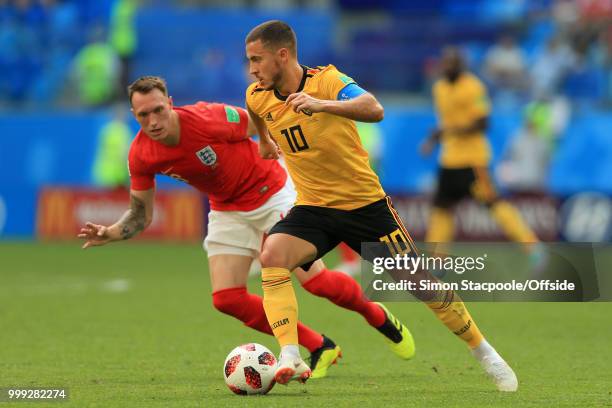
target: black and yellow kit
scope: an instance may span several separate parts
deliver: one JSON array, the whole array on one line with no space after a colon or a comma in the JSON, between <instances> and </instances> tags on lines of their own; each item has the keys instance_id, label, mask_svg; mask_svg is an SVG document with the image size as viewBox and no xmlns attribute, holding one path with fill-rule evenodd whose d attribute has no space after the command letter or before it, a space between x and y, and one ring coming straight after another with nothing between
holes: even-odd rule
<instances>
[{"instance_id":1,"label":"black and yellow kit","mask_svg":"<svg viewBox=\"0 0 612 408\"><path fill-rule=\"evenodd\" d=\"M449 208L456 204L464 198L470 197L481 203L489 205L496 201L498 197L494 183L487 168L485 167L473 167L452 169L440 167L438 171L438 185L435 193L433 202L436 207Z\"/></svg>"},{"instance_id":2,"label":"black and yellow kit","mask_svg":"<svg viewBox=\"0 0 612 408\"><path fill-rule=\"evenodd\" d=\"M462 73L455 82L451 82L446 79L440 79L434 84L433 91L434 102L440 127L443 131L441 139L441 151L439 161L439 167L438 188L435 195L434 204L440 207L450 207L463 198L469 196L488 204L498 198L488 170L491 158L491 149L484 133L479 131L467 135L454 133L452 129L470 127L475 121L487 117L490 112L490 105L485 87L477 77L469 73Z\"/></svg>"},{"instance_id":3,"label":"black and yellow kit","mask_svg":"<svg viewBox=\"0 0 612 408\"><path fill-rule=\"evenodd\" d=\"M312 243L317 249L317 258L321 257L343 242L359 253L367 260L371 261L370 257L402 254L416 254L417 250L410 236L393 206L388 196L380 200L360 208L352 210L344 210L322 207L299 205L292 208L287 215L273 227L270 233L284 233L298 237ZM367 242L384 242L385 244L366 254L362 252L361 244ZM310 263L303 266L306 271L309 267Z\"/></svg>"},{"instance_id":4,"label":"black and yellow kit","mask_svg":"<svg viewBox=\"0 0 612 408\"><path fill-rule=\"evenodd\" d=\"M410 238L403 228L368 161L368 155L362 145L353 120L326 113L295 113L285 102L286 98L275 90L265 90L254 83L247 89L246 102L250 110L262 119L283 153L289 173L296 187L297 195L296 205L285 218L272 229L271 233L283 232L306 240L316 245L319 258L342 241L360 252L360 242L377 242L394 239L401 240L403 247L409 244ZM297 92L302 91L317 99L336 100L340 91L354 80L340 72L332 65L313 69L303 66L303 77Z\"/></svg>"}]
</instances>

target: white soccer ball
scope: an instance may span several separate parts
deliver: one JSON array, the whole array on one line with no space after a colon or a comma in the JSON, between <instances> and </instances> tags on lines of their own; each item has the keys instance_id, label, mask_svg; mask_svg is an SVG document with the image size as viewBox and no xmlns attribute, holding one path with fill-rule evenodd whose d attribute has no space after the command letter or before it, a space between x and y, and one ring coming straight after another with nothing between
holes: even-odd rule
<instances>
[{"instance_id":1,"label":"white soccer ball","mask_svg":"<svg viewBox=\"0 0 612 408\"><path fill-rule=\"evenodd\" d=\"M228 355L225 361L224 366L223 373L225 381L230 390L239 395L265 394L271 390L275 384L274 375L277 365L277 361L273 353L264 346L256 343L249 343L234 348Z\"/></svg>"}]
</instances>

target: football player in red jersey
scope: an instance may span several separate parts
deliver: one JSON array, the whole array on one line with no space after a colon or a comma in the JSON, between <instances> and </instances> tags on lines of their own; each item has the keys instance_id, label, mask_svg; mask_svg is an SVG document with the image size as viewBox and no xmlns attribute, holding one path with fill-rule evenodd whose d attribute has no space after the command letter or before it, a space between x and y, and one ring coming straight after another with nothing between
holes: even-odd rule
<instances>
[{"instance_id":1,"label":"football player in red jersey","mask_svg":"<svg viewBox=\"0 0 612 408\"><path fill-rule=\"evenodd\" d=\"M261 297L247 292L246 287L250 265L259 255L264 235L292 207L295 200L295 191L283 167L276 160L265 160L260 157L257 144L248 137L256 132L245 109L217 103L198 102L192 105L173 106L164 79L157 77L142 77L129 86L129 96L133 114L141 126L131 146L128 161L131 181L130 196L130 207L119 221L109 227L88 222L77 235L86 241L82 248L103 245L113 241L129 239L145 229L152 222L156 174L163 174L181 180L208 195L211 209L209 216L208 234L204 242L209 261L213 303L218 310L235 317L251 328L271 335L272 331L265 314ZM319 259L307 272L298 268L295 273L304 288L315 295L326 298L337 305L359 313L384 336L392 351L406 360L414 354L414 344L407 350L398 350L396 327L391 321L382 306L367 299L357 282L343 273L326 269ZM340 348L330 339L300 323L298 329L299 343L311 352L312 378L325 377L328 368L340 355Z\"/></svg>"}]
</instances>

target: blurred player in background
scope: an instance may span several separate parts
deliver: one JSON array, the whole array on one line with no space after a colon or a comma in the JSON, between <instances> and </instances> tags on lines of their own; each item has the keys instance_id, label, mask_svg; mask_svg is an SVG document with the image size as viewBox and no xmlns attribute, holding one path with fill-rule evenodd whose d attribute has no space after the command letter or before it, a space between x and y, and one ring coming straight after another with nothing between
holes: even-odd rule
<instances>
[{"instance_id":1,"label":"blurred player in background","mask_svg":"<svg viewBox=\"0 0 612 408\"><path fill-rule=\"evenodd\" d=\"M277 159L279 146L298 194L296 204L286 216L274 226L264 244L261 256L265 311L281 350L275 380L283 385L292 380L306 381L311 371L299 355L297 321L298 309L290 272L300 265L306 269L342 241L359 253L363 242L385 242L405 253L417 254L413 243L369 163L367 153L361 145L354 121L380 122L385 112L375 97L358 86L352 79L338 71L333 65L311 68L298 64L295 32L286 24L279 21L268 21L252 29L245 41L251 74L259 79L246 90L246 103L260 136L260 153L264 158ZM451 290L414 294L432 310L448 329L465 341L501 391L515 391L519 385L514 372L482 335L460 298ZM436 279L425 271L418 271L414 276L415 281ZM398 329L404 334L406 329L394 319Z\"/></svg>"},{"instance_id":2,"label":"blurred player in background","mask_svg":"<svg viewBox=\"0 0 612 408\"><path fill-rule=\"evenodd\" d=\"M295 200L295 192L286 172L277 161L262 160L257 151L257 144L249 138L255 131L244 109L216 103L199 102L193 105L175 107L168 95L165 81L158 77L142 77L129 86L129 97L133 113L141 127L130 148L129 165L131 182L130 208L118 222L110 226L87 223L78 236L86 240L83 248L131 238L145 229L152 222L156 174L163 174L187 183L208 196L211 206L207 236L204 243L209 259L213 304L218 310L240 320L250 328L272 335L263 307L261 297L247 292L246 286L251 263L259 254L264 234L288 212ZM299 268L294 272L304 288L311 293L325 298L342 307L360 313L369 323L383 334L394 352L403 358L410 358L415 353L412 338L400 345L393 341L400 335L386 314L383 306L368 300L356 281L342 273L326 269L322 261L317 261L307 272ZM299 344L310 351L314 377L325 377L328 367L340 357L340 348L330 339L298 322Z\"/></svg>"},{"instance_id":3,"label":"blurred player in background","mask_svg":"<svg viewBox=\"0 0 612 408\"><path fill-rule=\"evenodd\" d=\"M133 134L126 120L127 113L124 106L117 105L113 110L113 115L112 119L103 125L99 133L95 158L93 166L93 181L96 186L105 188L122 189L126 189L129 185L129 174L125 164L127 160L131 139Z\"/></svg>"},{"instance_id":4,"label":"blurred player in background","mask_svg":"<svg viewBox=\"0 0 612 408\"><path fill-rule=\"evenodd\" d=\"M463 58L459 50L453 46L443 50L442 61L442 71L443 77L434 84L433 91L434 104L438 115L439 125L424 142L421 147L421 152L425 155L431 154L438 143L442 144L441 149L437 190L435 194L426 241L434 243L444 243L452 240L454 232L453 207L464 198L470 197L486 205L507 236L513 241L524 243L526 250L530 252L532 263L541 263L543 255L539 245L532 245L538 242L538 238L525 222L516 208L506 201L499 198L489 171L491 156L491 149L485 133L489 125L490 104L485 87L477 77L466 70Z\"/></svg>"}]
</instances>

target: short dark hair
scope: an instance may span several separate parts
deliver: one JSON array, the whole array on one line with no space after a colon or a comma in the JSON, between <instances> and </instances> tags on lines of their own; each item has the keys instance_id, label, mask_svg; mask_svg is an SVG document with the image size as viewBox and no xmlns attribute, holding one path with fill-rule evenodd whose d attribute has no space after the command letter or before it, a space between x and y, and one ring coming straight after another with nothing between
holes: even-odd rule
<instances>
[{"instance_id":1,"label":"short dark hair","mask_svg":"<svg viewBox=\"0 0 612 408\"><path fill-rule=\"evenodd\" d=\"M282 48L287 48L295 56L297 53L297 42L295 33L289 25L279 20L270 20L272 21L267 21L257 26L250 31L245 40L246 44L259 40L261 41L264 46L273 48L275 50Z\"/></svg>"},{"instance_id":2,"label":"short dark hair","mask_svg":"<svg viewBox=\"0 0 612 408\"><path fill-rule=\"evenodd\" d=\"M132 98L134 93L139 92L137 93L147 94L155 89L159 90L166 96L168 96L166 81L162 78L157 76L143 76L138 79L128 86L128 93L130 105L132 102Z\"/></svg>"}]
</instances>

